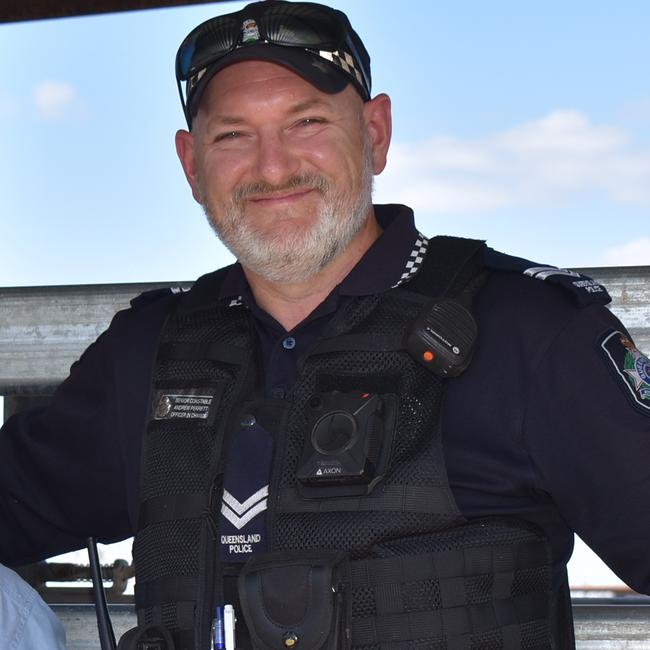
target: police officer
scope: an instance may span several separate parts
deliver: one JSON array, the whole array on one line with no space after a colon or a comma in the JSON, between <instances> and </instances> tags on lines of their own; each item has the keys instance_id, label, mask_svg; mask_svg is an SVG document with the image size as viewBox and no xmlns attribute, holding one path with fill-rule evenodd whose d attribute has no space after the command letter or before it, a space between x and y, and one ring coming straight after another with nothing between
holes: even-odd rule
<instances>
[{"instance_id":1,"label":"police officer","mask_svg":"<svg viewBox=\"0 0 650 650\"><path fill-rule=\"evenodd\" d=\"M188 128L175 135L178 154L191 189L216 233L239 260L234 265L200 278L188 293L154 292L139 297L84 354L47 409L16 416L5 425L0 441L5 470L0 478L0 523L16 533L0 542L0 560L22 562L78 547L89 534L111 542L135 533L137 627L122 646L156 638L183 649L220 647L229 633L226 614L237 617L235 644L242 648L426 647L431 648L570 648L574 646L566 570L575 530L637 591L650 591L647 549L650 482L644 460L650 452L650 363L604 305L610 300L603 286L579 274L499 254L478 241L421 235L405 205L372 206L372 177L385 167L391 132L390 101L385 94L371 95L370 57L344 14L320 4L268 1L205 22L190 33L178 49L176 74Z\"/></svg>"}]
</instances>

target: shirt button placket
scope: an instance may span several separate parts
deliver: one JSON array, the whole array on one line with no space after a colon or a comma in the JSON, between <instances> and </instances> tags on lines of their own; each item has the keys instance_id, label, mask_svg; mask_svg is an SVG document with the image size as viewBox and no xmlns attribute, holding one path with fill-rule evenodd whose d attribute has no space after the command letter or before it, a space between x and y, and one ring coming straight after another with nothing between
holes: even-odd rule
<instances>
[{"instance_id":1,"label":"shirt button placket","mask_svg":"<svg viewBox=\"0 0 650 650\"><path fill-rule=\"evenodd\" d=\"M295 348L296 346L296 342L295 338L294 338L290 336L290 337L285 338L282 342L283 347L287 350L291 350Z\"/></svg>"}]
</instances>

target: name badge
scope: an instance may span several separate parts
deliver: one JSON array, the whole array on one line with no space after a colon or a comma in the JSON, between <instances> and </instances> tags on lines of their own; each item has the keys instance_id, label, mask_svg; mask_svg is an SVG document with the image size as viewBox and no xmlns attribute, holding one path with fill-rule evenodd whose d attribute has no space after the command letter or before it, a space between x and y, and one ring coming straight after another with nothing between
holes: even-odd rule
<instances>
[{"instance_id":1,"label":"name badge","mask_svg":"<svg viewBox=\"0 0 650 650\"><path fill-rule=\"evenodd\" d=\"M185 389L163 389L156 391L153 406L153 420L202 420L207 423L211 422L222 391L220 387L208 387Z\"/></svg>"}]
</instances>

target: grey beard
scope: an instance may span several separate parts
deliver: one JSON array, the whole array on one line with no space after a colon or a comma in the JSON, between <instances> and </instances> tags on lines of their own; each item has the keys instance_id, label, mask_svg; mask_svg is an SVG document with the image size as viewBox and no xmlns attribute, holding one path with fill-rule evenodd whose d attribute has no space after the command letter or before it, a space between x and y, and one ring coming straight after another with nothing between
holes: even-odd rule
<instances>
[{"instance_id":1,"label":"grey beard","mask_svg":"<svg viewBox=\"0 0 650 650\"><path fill-rule=\"evenodd\" d=\"M218 220L206 199L202 203L208 221L222 242L237 258L242 265L267 280L277 283L294 283L307 280L318 273L344 250L359 231L370 214L373 177L370 144L366 142L364 148L364 166L360 179L360 187L356 196L349 196L342 192L336 192L324 177L316 175L299 175L279 187L258 183L239 187L233 194L232 202ZM285 228L276 234L262 235L246 217L243 207L248 196L299 188L313 189L321 193L323 200L314 224L309 230L302 228L287 232Z\"/></svg>"}]
</instances>

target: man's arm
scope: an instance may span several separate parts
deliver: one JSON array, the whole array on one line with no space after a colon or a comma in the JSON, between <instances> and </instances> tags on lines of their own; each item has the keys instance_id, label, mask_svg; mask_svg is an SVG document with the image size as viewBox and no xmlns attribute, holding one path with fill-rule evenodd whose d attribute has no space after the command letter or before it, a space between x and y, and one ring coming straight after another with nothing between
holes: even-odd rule
<instances>
[{"instance_id":1,"label":"man's arm","mask_svg":"<svg viewBox=\"0 0 650 650\"><path fill-rule=\"evenodd\" d=\"M550 494L566 521L621 579L639 592L650 593L650 557L647 550L650 537L650 400L635 399L634 388L643 379L634 371L625 373L625 351L615 331L625 332L623 325L597 307L581 310L540 358L540 363L533 374L526 407L524 440L538 473L539 485Z\"/></svg>"},{"instance_id":2,"label":"man's arm","mask_svg":"<svg viewBox=\"0 0 650 650\"><path fill-rule=\"evenodd\" d=\"M85 538L92 535L107 543L131 536L136 515L141 439L145 425L150 376L159 331L169 305L164 298L147 306L118 313L109 328L85 353L56 392L49 406L15 415L7 421L0 432L0 457L3 461L0 476L0 530L7 531L0 536L0 561L15 565L30 562L83 546Z\"/></svg>"},{"instance_id":3,"label":"man's arm","mask_svg":"<svg viewBox=\"0 0 650 650\"><path fill-rule=\"evenodd\" d=\"M599 342L609 331L623 327L609 310L598 304L580 307L564 289L514 273L493 273L477 300L479 343L470 368L460 377L449 381L443 417L443 436L448 474L460 509L466 517L506 516L526 520L540 528L550 541L556 586L562 585L575 531L627 582L637 590L650 591L648 576L650 561L645 550L649 539L650 477L644 465L650 454L650 419L633 406L620 379L608 364Z\"/></svg>"}]
</instances>

